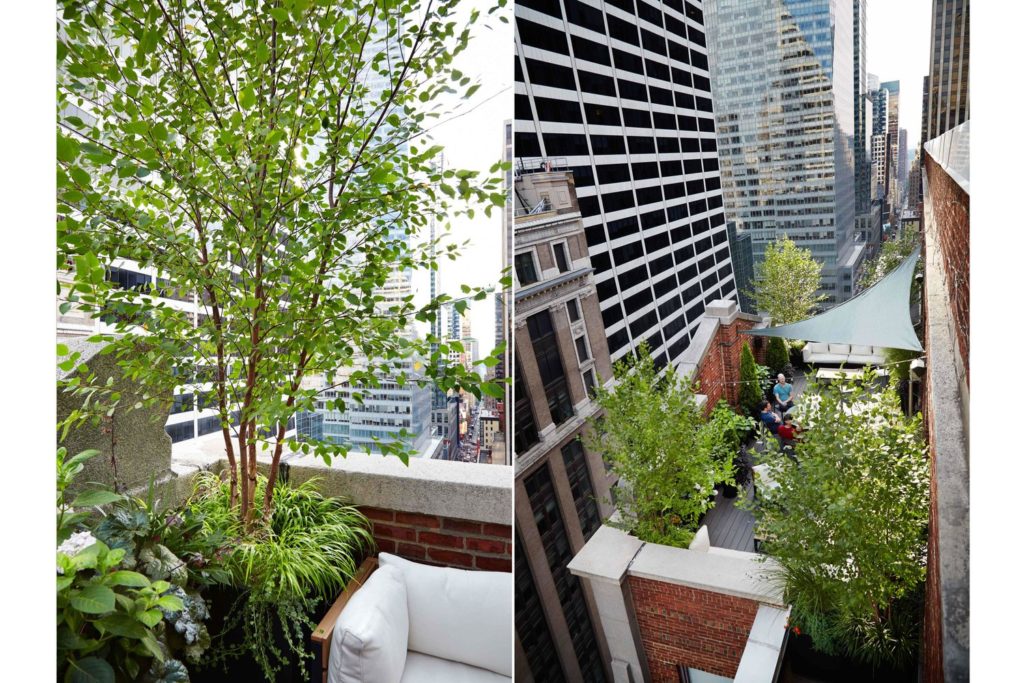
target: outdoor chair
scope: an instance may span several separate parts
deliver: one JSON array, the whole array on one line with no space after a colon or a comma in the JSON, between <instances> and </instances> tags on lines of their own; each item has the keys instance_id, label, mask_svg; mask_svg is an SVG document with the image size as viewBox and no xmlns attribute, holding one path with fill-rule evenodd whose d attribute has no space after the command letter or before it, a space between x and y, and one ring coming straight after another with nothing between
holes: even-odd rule
<instances>
[{"instance_id":1,"label":"outdoor chair","mask_svg":"<svg viewBox=\"0 0 1024 683\"><path fill-rule=\"evenodd\" d=\"M382 552L378 558L369 558L314 631L313 642L319 646L324 683L416 683L432 681L459 683L509 683L512 673L513 578L511 573L463 570L419 564Z\"/></svg>"}]
</instances>

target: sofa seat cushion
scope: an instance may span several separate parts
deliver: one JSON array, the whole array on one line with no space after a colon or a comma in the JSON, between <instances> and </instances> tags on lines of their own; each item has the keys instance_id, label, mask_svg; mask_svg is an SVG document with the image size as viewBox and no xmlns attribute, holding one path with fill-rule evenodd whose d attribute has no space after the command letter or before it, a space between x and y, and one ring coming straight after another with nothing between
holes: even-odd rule
<instances>
[{"instance_id":1,"label":"sofa seat cushion","mask_svg":"<svg viewBox=\"0 0 1024 683\"><path fill-rule=\"evenodd\" d=\"M401 683L434 683L438 682L451 683L507 683L513 679L488 670L462 663L415 652L409 652Z\"/></svg>"},{"instance_id":2,"label":"sofa seat cushion","mask_svg":"<svg viewBox=\"0 0 1024 683\"><path fill-rule=\"evenodd\" d=\"M341 613L333 631L329 662L328 683L400 683L404 678L408 641L409 624L405 581L400 571L393 567L384 566L377 569L353 595Z\"/></svg>"},{"instance_id":3,"label":"sofa seat cushion","mask_svg":"<svg viewBox=\"0 0 1024 683\"><path fill-rule=\"evenodd\" d=\"M513 650L513 581L511 573L465 570L425 565L409 561L387 553L380 553L379 559L381 566L392 566L401 571L405 579L409 618L408 650L482 668L509 678L512 674Z\"/></svg>"},{"instance_id":4,"label":"sofa seat cushion","mask_svg":"<svg viewBox=\"0 0 1024 683\"><path fill-rule=\"evenodd\" d=\"M826 354L815 354L805 359L806 362L814 364L840 365L848 361L849 355Z\"/></svg>"},{"instance_id":5,"label":"sofa seat cushion","mask_svg":"<svg viewBox=\"0 0 1024 683\"><path fill-rule=\"evenodd\" d=\"M847 362L851 365L869 365L878 366L883 360L873 355L850 355Z\"/></svg>"}]
</instances>

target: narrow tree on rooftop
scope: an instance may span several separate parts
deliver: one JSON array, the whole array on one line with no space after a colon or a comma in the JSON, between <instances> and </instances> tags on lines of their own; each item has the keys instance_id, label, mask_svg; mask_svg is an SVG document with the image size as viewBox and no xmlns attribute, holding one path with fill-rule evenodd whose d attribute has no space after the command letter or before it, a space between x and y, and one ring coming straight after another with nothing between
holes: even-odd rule
<instances>
[{"instance_id":1,"label":"narrow tree on rooftop","mask_svg":"<svg viewBox=\"0 0 1024 683\"><path fill-rule=\"evenodd\" d=\"M789 363L789 357L785 341L779 337L769 337L767 340L766 361L768 368L772 371L776 373L782 372L783 368Z\"/></svg>"},{"instance_id":2,"label":"narrow tree on rooftop","mask_svg":"<svg viewBox=\"0 0 1024 683\"><path fill-rule=\"evenodd\" d=\"M505 205L499 163L484 178L465 170L436 171L434 163L441 150L424 133L453 113L436 104L443 92L469 98L480 86L451 66L481 22L478 11L457 24L453 17L457 0L319 0L241 1L123 0L117 3L58 2L58 266L74 271L69 299L86 312L116 322L117 335L99 335L130 377L148 389L144 403L167 402L185 374L212 383L231 480L231 500L250 529L260 508L268 519L289 417L315 408L316 390L302 388L304 377L355 366L349 381L357 388L378 387L385 374L401 384L434 380L442 390L460 387L501 397L501 387L446 361L448 348L401 334L414 321L433 321L447 295L418 308L410 296L385 308L376 292L394 270L437 269L439 257L455 258L459 247L442 237L434 255L422 233L433 215L443 227L451 217ZM105 268L119 258L159 270L163 292L195 293L202 313L196 321L180 309L151 297L153 290L118 289L105 280ZM117 394L91 385L85 368L64 386L90 399L68 424L96 418L94 407L122 410ZM270 448L269 484L262 502L255 500L257 450ZM347 448L327 443L302 443L300 448L329 460ZM486 296L485 289L465 286L457 307ZM399 363L418 357L426 377L411 376ZM401 444L380 443L382 452L409 456ZM79 361L73 353L62 364L69 370ZM497 363L501 347L485 363Z\"/></svg>"},{"instance_id":3,"label":"narrow tree on rooftop","mask_svg":"<svg viewBox=\"0 0 1024 683\"><path fill-rule=\"evenodd\" d=\"M763 548L778 563L787 601L793 606L790 622L811 636L816 648L831 653L842 653L872 664L905 665L916 657L920 626L920 594L925 576L929 493L927 447L922 438L920 415L910 420L902 414L896 394L890 389L874 395L854 381L840 381L827 388L811 385L804 396L802 420L809 426L795 452L798 462L780 454L774 441L770 440L768 458L778 488L759 487L759 502L754 508L759 532L768 539Z\"/></svg>"},{"instance_id":4,"label":"narrow tree on rooftop","mask_svg":"<svg viewBox=\"0 0 1024 683\"><path fill-rule=\"evenodd\" d=\"M773 325L781 325L799 321L811 316L817 304L825 299L825 295L816 295L820 282L821 265L814 260L809 250L798 248L794 242L787 237L783 238L767 245L763 261L755 265L754 289L750 294L755 301L758 311L771 315Z\"/></svg>"},{"instance_id":5,"label":"narrow tree on rooftop","mask_svg":"<svg viewBox=\"0 0 1024 683\"><path fill-rule=\"evenodd\" d=\"M603 417L591 421L593 428L585 439L587 448L600 453L625 486L615 490L614 503L621 516L620 526L645 541L683 547L691 541L700 515L713 505L709 499L717 482L733 483L732 461L714 450L717 442L701 437L701 430L706 421L696 402L694 387L668 364L660 376L646 345L642 345L634 362L617 362L614 372L618 382L612 391L598 386L594 400L603 408Z\"/></svg>"},{"instance_id":6,"label":"narrow tree on rooftop","mask_svg":"<svg viewBox=\"0 0 1024 683\"><path fill-rule=\"evenodd\" d=\"M740 407L748 415L755 415L759 410L765 399L761 386L757 364L748 344L744 342L741 352L739 376L740 381L738 394Z\"/></svg>"}]
</instances>

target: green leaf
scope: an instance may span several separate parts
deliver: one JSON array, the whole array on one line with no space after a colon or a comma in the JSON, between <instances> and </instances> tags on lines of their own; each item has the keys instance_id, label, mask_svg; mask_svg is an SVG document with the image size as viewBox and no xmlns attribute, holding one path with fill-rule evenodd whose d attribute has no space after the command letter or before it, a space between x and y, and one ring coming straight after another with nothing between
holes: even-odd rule
<instances>
[{"instance_id":1,"label":"green leaf","mask_svg":"<svg viewBox=\"0 0 1024 683\"><path fill-rule=\"evenodd\" d=\"M75 508L101 506L122 500L123 496L108 490L100 489L96 489L90 491L84 492L76 497L71 503L71 507Z\"/></svg>"},{"instance_id":2,"label":"green leaf","mask_svg":"<svg viewBox=\"0 0 1024 683\"><path fill-rule=\"evenodd\" d=\"M71 597L70 602L75 609L88 614L101 614L112 611L115 605L115 594L109 587L98 585L90 585Z\"/></svg>"},{"instance_id":3,"label":"green leaf","mask_svg":"<svg viewBox=\"0 0 1024 683\"><path fill-rule=\"evenodd\" d=\"M148 636L150 631L138 620L132 616L121 612L115 612L104 617L94 622L96 627L106 633L121 637L140 640Z\"/></svg>"},{"instance_id":4,"label":"green leaf","mask_svg":"<svg viewBox=\"0 0 1024 683\"><path fill-rule=\"evenodd\" d=\"M245 85L239 94L239 101L242 108L247 110L252 108L256 102L256 96L252 85Z\"/></svg>"},{"instance_id":5,"label":"green leaf","mask_svg":"<svg viewBox=\"0 0 1024 683\"><path fill-rule=\"evenodd\" d=\"M493 382L485 382L480 384L481 391L489 396L496 398L503 399L505 396L504 386Z\"/></svg>"},{"instance_id":6,"label":"green leaf","mask_svg":"<svg viewBox=\"0 0 1024 683\"><path fill-rule=\"evenodd\" d=\"M57 356L63 356L68 355L69 351L68 346L62 343L57 343Z\"/></svg>"},{"instance_id":7,"label":"green leaf","mask_svg":"<svg viewBox=\"0 0 1024 683\"><path fill-rule=\"evenodd\" d=\"M95 657L87 657L77 661L69 660L69 673L66 680L72 683L114 683L115 679L114 669L105 660Z\"/></svg>"},{"instance_id":8,"label":"green leaf","mask_svg":"<svg viewBox=\"0 0 1024 683\"><path fill-rule=\"evenodd\" d=\"M170 612L178 612L184 609L183 602L177 596L171 595L164 595L157 602L158 606Z\"/></svg>"},{"instance_id":9,"label":"green leaf","mask_svg":"<svg viewBox=\"0 0 1024 683\"><path fill-rule=\"evenodd\" d=\"M150 632L146 637L141 639L140 641L147 651L151 653L158 661L163 662L167 659L163 651L155 637Z\"/></svg>"},{"instance_id":10,"label":"green leaf","mask_svg":"<svg viewBox=\"0 0 1024 683\"><path fill-rule=\"evenodd\" d=\"M57 591L59 592L65 589L71 585L74 580L74 576L70 575L63 575L65 576L58 575L56 583L57 583Z\"/></svg>"},{"instance_id":11,"label":"green leaf","mask_svg":"<svg viewBox=\"0 0 1024 683\"><path fill-rule=\"evenodd\" d=\"M144 575L137 572L126 570L119 570L108 575L103 579L107 585L114 585L138 588L148 587L150 583L149 579Z\"/></svg>"},{"instance_id":12,"label":"green leaf","mask_svg":"<svg viewBox=\"0 0 1024 683\"><path fill-rule=\"evenodd\" d=\"M59 161L71 163L77 158L80 148L80 144L75 140L58 133L57 140L57 157Z\"/></svg>"},{"instance_id":13,"label":"green leaf","mask_svg":"<svg viewBox=\"0 0 1024 683\"><path fill-rule=\"evenodd\" d=\"M151 628L153 627L163 619L163 613L157 609L149 609L135 614L135 618L147 626Z\"/></svg>"}]
</instances>

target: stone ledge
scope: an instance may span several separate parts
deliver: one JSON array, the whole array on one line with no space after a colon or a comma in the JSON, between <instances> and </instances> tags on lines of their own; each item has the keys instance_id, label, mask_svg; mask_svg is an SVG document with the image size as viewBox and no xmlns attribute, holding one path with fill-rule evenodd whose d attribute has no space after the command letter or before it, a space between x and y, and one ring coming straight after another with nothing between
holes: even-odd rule
<instances>
[{"instance_id":1,"label":"stone ledge","mask_svg":"<svg viewBox=\"0 0 1024 683\"><path fill-rule=\"evenodd\" d=\"M602 525L569 564L567 568L572 574L586 578L608 582L621 583L633 559L645 544L638 539L614 527Z\"/></svg>"},{"instance_id":2,"label":"stone ledge","mask_svg":"<svg viewBox=\"0 0 1024 683\"><path fill-rule=\"evenodd\" d=\"M511 466L475 464L425 459L411 459L407 467L397 457L353 452L348 457L335 459L330 467L317 457L292 454L287 451L281 462L286 468L289 481L298 483L318 476L321 490L325 495L343 497L358 505L510 526L512 519L513 472ZM219 432L175 445L173 460L174 464L218 471L226 466L222 437ZM270 450L265 448L256 456L262 467L272 459Z\"/></svg>"},{"instance_id":3,"label":"stone ledge","mask_svg":"<svg viewBox=\"0 0 1024 683\"><path fill-rule=\"evenodd\" d=\"M773 585L766 575L773 568L773 563L754 553L743 553L743 556L694 551L649 543L639 550L627 573L634 576L747 599L774 606L785 607L781 586Z\"/></svg>"},{"instance_id":4,"label":"stone ledge","mask_svg":"<svg viewBox=\"0 0 1024 683\"><path fill-rule=\"evenodd\" d=\"M734 683L771 683L775 681L781 662L787 636L787 624L791 608L783 609L762 605L758 610L734 679Z\"/></svg>"}]
</instances>

